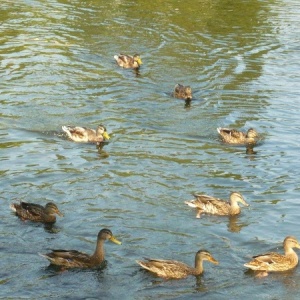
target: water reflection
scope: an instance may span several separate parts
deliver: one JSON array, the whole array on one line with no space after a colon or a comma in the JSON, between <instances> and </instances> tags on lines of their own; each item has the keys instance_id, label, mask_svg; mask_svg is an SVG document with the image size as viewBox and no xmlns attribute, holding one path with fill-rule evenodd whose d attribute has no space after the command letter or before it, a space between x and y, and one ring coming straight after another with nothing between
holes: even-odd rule
<instances>
[{"instance_id":1,"label":"water reflection","mask_svg":"<svg viewBox=\"0 0 300 300\"><path fill-rule=\"evenodd\" d=\"M239 222L239 216L235 215L237 216L230 216L229 219L228 226L227 224L228 231L236 233L239 233L243 227L248 227L246 226L250 225L245 223Z\"/></svg>"},{"instance_id":2,"label":"water reflection","mask_svg":"<svg viewBox=\"0 0 300 300\"><path fill-rule=\"evenodd\" d=\"M203 275L200 275L195 277L196 279L196 286L195 290L199 292L206 292L210 289L205 285L205 282L203 278Z\"/></svg>"},{"instance_id":3,"label":"water reflection","mask_svg":"<svg viewBox=\"0 0 300 300\"><path fill-rule=\"evenodd\" d=\"M257 151L254 151L255 144L251 143L248 143L246 146L246 154L253 155L257 154Z\"/></svg>"},{"instance_id":4,"label":"water reflection","mask_svg":"<svg viewBox=\"0 0 300 300\"><path fill-rule=\"evenodd\" d=\"M108 144L108 142L102 142L104 143L100 143L97 145L96 146L97 151L99 155L99 158L107 158L109 157L109 153L103 150L104 146Z\"/></svg>"},{"instance_id":5,"label":"water reflection","mask_svg":"<svg viewBox=\"0 0 300 300\"><path fill-rule=\"evenodd\" d=\"M190 108L191 106L191 104L192 100L190 99L186 99L185 102L184 108Z\"/></svg>"},{"instance_id":6,"label":"water reflection","mask_svg":"<svg viewBox=\"0 0 300 300\"><path fill-rule=\"evenodd\" d=\"M44 224L44 227L45 231L51 234L56 234L60 232L61 230L62 229L55 224Z\"/></svg>"}]
</instances>

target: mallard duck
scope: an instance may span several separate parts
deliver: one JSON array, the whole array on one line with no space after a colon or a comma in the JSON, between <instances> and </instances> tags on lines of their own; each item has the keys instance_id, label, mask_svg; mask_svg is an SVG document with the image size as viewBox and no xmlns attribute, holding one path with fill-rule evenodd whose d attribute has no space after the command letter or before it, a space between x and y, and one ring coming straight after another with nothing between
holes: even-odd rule
<instances>
[{"instance_id":1,"label":"mallard duck","mask_svg":"<svg viewBox=\"0 0 300 300\"><path fill-rule=\"evenodd\" d=\"M176 84L174 90L174 97L179 98L186 100L191 100L192 98L192 90L190 86L184 86L180 84Z\"/></svg>"},{"instance_id":2,"label":"mallard duck","mask_svg":"<svg viewBox=\"0 0 300 300\"><path fill-rule=\"evenodd\" d=\"M244 199L242 195L238 192L233 192L230 194L230 198L228 202L220 199L205 195L200 195L196 194L194 195L196 199L184 202L191 207L196 208L198 212L196 218L200 218L202 212L203 213L218 215L236 215L240 213L241 209L237 203L241 203L245 206L250 206Z\"/></svg>"},{"instance_id":3,"label":"mallard duck","mask_svg":"<svg viewBox=\"0 0 300 300\"><path fill-rule=\"evenodd\" d=\"M120 55L115 55L114 58L119 66L125 68L135 68L133 69L139 68L142 63L142 61L139 54L134 54L134 56L119 54Z\"/></svg>"},{"instance_id":4,"label":"mallard duck","mask_svg":"<svg viewBox=\"0 0 300 300\"><path fill-rule=\"evenodd\" d=\"M105 126L101 125L99 125L96 130L84 127L74 126L76 127L68 126L62 126L62 129L67 135L70 139L76 142L85 142L100 143L106 140L110 139L110 137L107 132Z\"/></svg>"},{"instance_id":5,"label":"mallard duck","mask_svg":"<svg viewBox=\"0 0 300 300\"><path fill-rule=\"evenodd\" d=\"M47 203L44 208L43 206L38 204L22 202L22 201L19 203L11 203L10 207L16 214L19 217L23 220L28 220L36 222L49 223L54 223L56 222L56 218L55 214L60 215L58 216L63 216L63 215L59 210L57 206L52 202Z\"/></svg>"},{"instance_id":6,"label":"mallard duck","mask_svg":"<svg viewBox=\"0 0 300 300\"><path fill-rule=\"evenodd\" d=\"M55 265L68 268L90 268L99 266L104 260L104 244L105 240L109 240L114 243L121 244L121 242L117 240L109 229L103 229L99 231L97 239L97 243L95 251L93 255L89 255L75 250L52 250L52 252L45 254L38 254L49 260L52 265Z\"/></svg>"},{"instance_id":7,"label":"mallard duck","mask_svg":"<svg viewBox=\"0 0 300 300\"><path fill-rule=\"evenodd\" d=\"M258 134L256 130L252 128L251 128L245 133L234 129L222 128L217 128L217 130L222 139L223 142L231 144L239 144L256 143L256 139L258 138Z\"/></svg>"},{"instance_id":8,"label":"mallard duck","mask_svg":"<svg viewBox=\"0 0 300 300\"><path fill-rule=\"evenodd\" d=\"M250 269L258 272L257 276L260 277L267 276L269 272L275 272L286 271L291 269L295 267L298 263L298 257L296 253L292 248L296 248L300 249L300 245L296 238L292 236L288 236L283 240L283 245L285 254L284 255L274 252L267 253L260 255L254 256L252 261L249 262L243 265Z\"/></svg>"},{"instance_id":9,"label":"mallard duck","mask_svg":"<svg viewBox=\"0 0 300 300\"><path fill-rule=\"evenodd\" d=\"M190 275L198 276L203 273L203 261L209 261L215 264L218 264L218 262L208 251L204 250L199 250L195 256L195 267L191 267L184 263L178 261L172 260L150 259L146 258L145 257L146 261L142 261L138 260L136 262L143 268L155 274L160 277L167 279L179 279L184 278Z\"/></svg>"}]
</instances>

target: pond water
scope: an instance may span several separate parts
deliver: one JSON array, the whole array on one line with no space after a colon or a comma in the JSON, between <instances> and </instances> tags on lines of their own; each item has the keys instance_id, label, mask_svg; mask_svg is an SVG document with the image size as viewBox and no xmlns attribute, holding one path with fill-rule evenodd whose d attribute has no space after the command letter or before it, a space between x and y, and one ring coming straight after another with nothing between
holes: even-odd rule
<instances>
[{"instance_id":1,"label":"pond water","mask_svg":"<svg viewBox=\"0 0 300 300\"><path fill-rule=\"evenodd\" d=\"M195 299L200 297L208 299L296 299L300 291L300 269L257 279L242 266L253 255L269 251L283 252L282 241L286 235L295 235L299 240L299 194L300 190L299 129L300 6L298 0L240 1L231 0L133 1L2 0L0 19L1 90L0 99L0 149L1 199L0 224L1 248L0 297L7 299L68 299ZM76 270L60 272L48 267L48 261L37 255L56 248L75 249L89 253L93 252L98 231L105 227L110 229L123 245L105 243L107 266L100 270ZM193 265L195 252L202 248L209 249L220 265L205 264L205 273L199 278L191 277L181 280L161 280L140 269L135 260L145 257L175 259ZM205 216L195 219L196 212L184 204L196 192L227 199L232 190L240 191L250 205L236 218ZM66 216L59 218L53 228L21 221L9 209L9 204L20 200L42 204L53 200ZM70 124L95 128L100 123L105 124L112 138L101 150L92 144L78 144L63 138L60 126ZM263 138L253 153L246 153L246 148L223 145L217 137L216 127L232 127L244 130L254 126ZM113 54L139 52L144 63L138 72L119 68L113 60ZM170 95L176 83L191 85L194 98L189 106Z\"/></svg>"}]
</instances>

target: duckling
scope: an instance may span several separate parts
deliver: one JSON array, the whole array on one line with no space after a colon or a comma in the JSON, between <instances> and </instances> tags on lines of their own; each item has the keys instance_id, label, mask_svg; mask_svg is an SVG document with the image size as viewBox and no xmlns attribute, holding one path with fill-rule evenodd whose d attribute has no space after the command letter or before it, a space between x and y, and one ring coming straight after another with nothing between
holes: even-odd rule
<instances>
[{"instance_id":1,"label":"duckling","mask_svg":"<svg viewBox=\"0 0 300 300\"><path fill-rule=\"evenodd\" d=\"M194 195L196 199L184 202L189 206L197 209L197 213L196 218L200 218L201 213L205 213L215 215L222 215L220 216L227 215L236 215L240 213L241 209L237 203L241 203L245 206L250 206L244 199L242 195L238 192L233 192L230 194L230 198L229 202L220 199L205 195L200 195L196 194Z\"/></svg>"},{"instance_id":2,"label":"duckling","mask_svg":"<svg viewBox=\"0 0 300 300\"><path fill-rule=\"evenodd\" d=\"M284 255L274 252L267 253L259 255L253 257L253 260L243 265L246 267L257 272L257 277L261 277L268 276L268 272L277 272L286 271L292 269L297 266L298 262L298 258L297 253L292 249L295 248L300 249L300 245L296 238L292 236L288 236L283 240L283 245L285 254Z\"/></svg>"},{"instance_id":3,"label":"duckling","mask_svg":"<svg viewBox=\"0 0 300 300\"><path fill-rule=\"evenodd\" d=\"M107 240L117 244L121 244L121 242L116 239L112 234L111 230L105 228L100 230L98 234L96 248L93 255L89 255L85 253L74 250L53 250L50 253L44 254L39 253L40 256L44 257L50 261L50 264L59 266L67 268L90 268L100 266L104 260L104 242Z\"/></svg>"},{"instance_id":4,"label":"duckling","mask_svg":"<svg viewBox=\"0 0 300 300\"><path fill-rule=\"evenodd\" d=\"M127 55L123 54L118 54L120 55L115 55L114 58L119 66L125 68L133 68L135 69L140 67L141 64L142 66L142 61L139 54L134 54L134 56Z\"/></svg>"},{"instance_id":5,"label":"duckling","mask_svg":"<svg viewBox=\"0 0 300 300\"><path fill-rule=\"evenodd\" d=\"M176 84L174 90L174 97L179 98L186 100L191 100L192 98L192 90L190 86L184 86L180 84Z\"/></svg>"},{"instance_id":6,"label":"duckling","mask_svg":"<svg viewBox=\"0 0 300 300\"><path fill-rule=\"evenodd\" d=\"M54 223L56 222L56 218L55 214L56 214L62 217L63 215L59 210L57 206L52 202L47 203L44 208L43 206L38 204L22 202L18 203L11 203L10 208L15 212L17 216L23 220L28 220L36 222L49 223Z\"/></svg>"},{"instance_id":7,"label":"duckling","mask_svg":"<svg viewBox=\"0 0 300 300\"><path fill-rule=\"evenodd\" d=\"M74 126L76 127L70 126L62 126L62 129L67 135L70 139L76 142L83 142L87 143L88 142L96 143L100 143L106 140L107 140L111 139L106 130L106 127L102 125L99 125L96 130L84 127Z\"/></svg>"},{"instance_id":8,"label":"duckling","mask_svg":"<svg viewBox=\"0 0 300 300\"><path fill-rule=\"evenodd\" d=\"M255 144L258 137L258 133L255 129L251 128L245 133L234 129L222 128L217 128L217 130L223 142L230 144Z\"/></svg>"},{"instance_id":9,"label":"duckling","mask_svg":"<svg viewBox=\"0 0 300 300\"><path fill-rule=\"evenodd\" d=\"M174 260L169 260L153 259L145 258L146 261L137 260L136 262L143 268L151 272L160 277L167 279L180 279L185 278L190 275L198 276L203 273L204 269L203 268L203 261L208 261L218 265L218 261L211 255L211 253L205 250L199 250L195 256L195 267L191 267L184 263Z\"/></svg>"}]
</instances>

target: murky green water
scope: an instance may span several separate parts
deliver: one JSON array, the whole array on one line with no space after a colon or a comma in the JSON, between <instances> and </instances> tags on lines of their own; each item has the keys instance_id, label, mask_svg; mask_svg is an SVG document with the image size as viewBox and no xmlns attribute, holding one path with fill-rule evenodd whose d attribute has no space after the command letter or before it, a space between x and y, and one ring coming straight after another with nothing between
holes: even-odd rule
<instances>
[{"instance_id":1,"label":"murky green water","mask_svg":"<svg viewBox=\"0 0 300 300\"><path fill-rule=\"evenodd\" d=\"M0 149L1 199L0 224L1 246L0 297L7 299L29 298L34 299L195 299L201 297L209 299L296 299L299 294L300 269L258 280L242 266L252 255L271 250L282 251L282 241L287 234L299 237L299 128L299 61L300 7L297 0L273 1L84 1L2 0L0 19L1 92L0 97ZM93 253L97 232L107 226L123 242L122 246L106 243L107 266L104 270L74 271L56 273L38 253L53 248L76 249ZM178 281L161 281L140 269L134 260L145 257L176 259L193 265L195 251L207 248L221 264L217 266L206 263L204 275L198 280L192 277ZM239 190L252 206L243 210L241 215L231 219L205 216L195 220L195 211L182 203L191 198L191 192L200 192L226 199L232 190ZM19 199L42 204L53 200L65 214L51 231L43 226L20 221L9 211L9 204ZM113 139L100 151L93 145L80 145L61 138L60 131L61 125L72 124L95 127L101 122L105 124ZM219 143L216 130L220 125L243 129L255 128L265 136L254 154L246 154L244 147L231 147ZM113 55L120 52L140 53L144 63L139 73L118 68L113 60ZM169 97L176 83L189 84L193 89L195 98L189 108L183 101Z\"/></svg>"}]
</instances>

